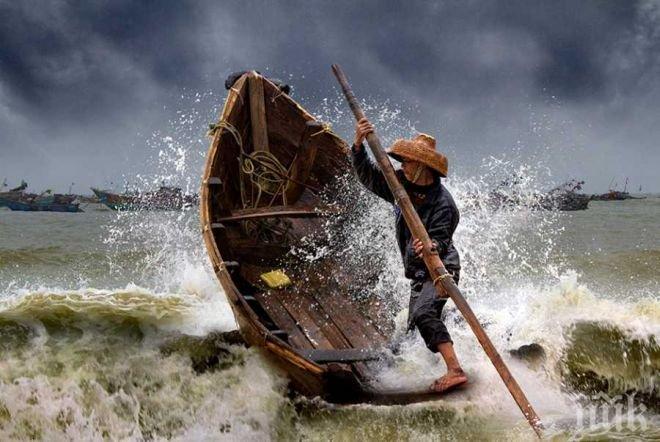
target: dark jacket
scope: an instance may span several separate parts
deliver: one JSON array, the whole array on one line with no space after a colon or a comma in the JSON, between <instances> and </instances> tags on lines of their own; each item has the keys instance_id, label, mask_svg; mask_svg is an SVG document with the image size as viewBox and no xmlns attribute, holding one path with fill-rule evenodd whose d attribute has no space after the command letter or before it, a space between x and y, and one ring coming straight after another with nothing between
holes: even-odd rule
<instances>
[{"instance_id":1,"label":"dark jacket","mask_svg":"<svg viewBox=\"0 0 660 442\"><path fill-rule=\"evenodd\" d=\"M452 237L459 221L459 212L451 194L440 182L440 177L436 178L435 184L422 188L414 185L407 180L401 171L397 171L400 180L409 193L423 193L423 202L416 209L432 240L437 242L439 255L444 265L449 272L457 272L461 269L459 255L452 242ZM353 145L352 153L354 167L360 180L367 188L380 197L393 204L395 203L394 198L380 169L374 164L369 159L364 146L358 150ZM412 249L412 241L411 234L402 216L400 208L395 206L397 240L403 260L406 277L417 281L429 278L427 269L422 259L416 257Z\"/></svg>"}]
</instances>

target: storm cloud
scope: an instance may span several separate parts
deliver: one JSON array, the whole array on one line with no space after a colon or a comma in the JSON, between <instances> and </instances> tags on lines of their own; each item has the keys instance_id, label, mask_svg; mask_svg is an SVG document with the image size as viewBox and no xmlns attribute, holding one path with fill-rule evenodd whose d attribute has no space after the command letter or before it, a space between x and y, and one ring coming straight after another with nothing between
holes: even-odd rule
<instances>
[{"instance_id":1,"label":"storm cloud","mask_svg":"<svg viewBox=\"0 0 660 442\"><path fill-rule=\"evenodd\" d=\"M214 92L202 117L211 120L223 98L223 79L232 71L252 68L292 83L295 96L311 107L325 97L337 98L338 94L328 65L340 62L361 98L402 109L400 119L413 122L416 129L435 134L442 149L449 154L454 170L463 174L477 173L483 158L513 153L546 162L558 180L575 176L586 179L590 190L604 190L613 177L622 182L625 176L649 190L660 190L657 166L660 162L660 4L649 1L501 1L497 2L291 1L0 1L0 177L15 183L24 177L34 188L53 187L63 191L73 180L80 188L120 181L122 174L139 172L151 154L146 141L190 104L180 97ZM350 120L345 113L332 122L343 137L351 139ZM201 158L204 128L200 124L197 141Z\"/></svg>"}]
</instances>

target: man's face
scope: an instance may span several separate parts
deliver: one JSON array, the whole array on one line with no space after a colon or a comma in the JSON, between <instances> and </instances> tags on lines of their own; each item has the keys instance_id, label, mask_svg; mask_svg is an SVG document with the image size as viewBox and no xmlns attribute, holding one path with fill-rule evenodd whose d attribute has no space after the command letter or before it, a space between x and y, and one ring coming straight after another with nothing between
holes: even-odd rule
<instances>
[{"instance_id":1,"label":"man's face","mask_svg":"<svg viewBox=\"0 0 660 442\"><path fill-rule=\"evenodd\" d=\"M418 173L420 167L425 167L417 161L415 161L404 159L402 163L402 169L405 175L408 180L413 181L415 177Z\"/></svg>"}]
</instances>

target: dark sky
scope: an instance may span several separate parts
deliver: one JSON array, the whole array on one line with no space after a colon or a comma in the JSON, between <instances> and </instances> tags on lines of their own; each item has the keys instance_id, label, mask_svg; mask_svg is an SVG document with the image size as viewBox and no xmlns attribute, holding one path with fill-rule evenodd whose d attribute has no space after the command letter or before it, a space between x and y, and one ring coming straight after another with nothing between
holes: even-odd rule
<instances>
[{"instance_id":1,"label":"dark sky","mask_svg":"<svg viewBox=\"0 0 660 442\"><path fill-rule=\"evenodd\" d=\"M292 82L294 95L312 110L326 97L341 104L329 66L340 62L360 96L381 108L401 110L393 123L434 134L457 176L472 176L489 155L548 167L556 181L575 176L587 179L588 190L605 190L612 179L621 184L627 175L635 189L641 184L647 191L660 191L660 4L656 1L370 1L66 1L0 1L0 181L6 176L11 185L24 177L36 191L47 186L64 191L73 180L81 193L89 186L124 182L122 176L154 172L156 153L166 135L188 152L189 173L196 178L205 148L204 131L224 98L223 80L232 70L255 69ZM326 116L344 138L351 139L348 113Z\"/></svg>"}]
</instances>

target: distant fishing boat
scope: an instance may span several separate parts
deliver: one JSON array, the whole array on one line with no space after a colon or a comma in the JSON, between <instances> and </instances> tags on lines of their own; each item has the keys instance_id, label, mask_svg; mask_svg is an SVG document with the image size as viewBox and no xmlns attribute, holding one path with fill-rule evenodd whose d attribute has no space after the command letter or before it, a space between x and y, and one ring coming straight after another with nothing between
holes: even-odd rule
<instances>
[{"instance_id":1,"label":"distant fishing boat","mask_svg":"<svg viewBox=\"0 0 660 442\"><path fill-rule=\"evenodd\" d=\"M75 201L75 195L69 195L55 194L45 193L40 195L34 194L27 194L22 192L15 192L11 195L0 196L0 203L13 211L44 212L62 212L71 213L84 212L79 206L79 203Z\"/></svg>"},{"instance_id":2,"label":"distant fishing boat","mask_svg":"<svg viewBox=\"0 0 660 442\"><path fill-rule=\"evenodd\" d=\"M16 187L4 192L0 192L0 207L8 207L8 202L13 201L19 198L23 195L24 190L27 188L28 184L23 179L20 185ZM8 187L5 179L2 184L2 188Z\"/></svg>"},{"instance_id":3,"label":"distant fishing boat","mask_svg":"<svg viewBox=\"0 0 660 442\"><path fill-rule=\"evenodd\" d=\"M471 204L484 203L492 208L503 207L513 207L517 206L528 207L534 210L548 210L567 211L586 210L591 199L590 195L579 193L585 181L570 180L551 190L546 192L533 192L529 193L521 191L517 186L521 180L518 176L501 182L498 186L483 197L475 196L475 200ZM480 198L482 200L474 202Z\"/></svg>"},{"instance_id":4,"label":"distant fishing boat","mask_svg":"<svg viewBox=\"0 0 660 442\"><path fill-rule=\"evenodd\" d=\"M61 204L53 203L49 204L29 203L18 201L10 201L5 204L10 210L15 211L42 212L57 212L76 213L83 212L78 203L72 204Z\"/></svg>"},{"instance_id":5,"label":"distant fishing boat","mask_svg":"<svg viewBox=\"0 0 660 442\"><path fill-rule=\"evenodd\" d=\"M632 199L646 199L642 196L633 196L627 192L618 191L614 190L611 190L607 192L602 194L595 194L591 196L591 200L606 201L616 201Z\"/></svg>"},{"instance_id":6,"label":"distant fishing boat","mask_svg":"<svg viewBox=\"0 0 660 442\"><path fill-rule=\"evenodd\" d=\"M561 211L569 211L586 210L591 199L589 195L579 193L585 181L578 181L574 179L566 182L541 196L539 201L542 207L546 209L555 209Z\"/></svg>"},{"instance_id":7,"label":"distant fishing boat","mask_svg":"<svg viewBox=\"0 0 660 442\"><path fill-rule=\"evenodd\" d=\"M617 191L616 189L617 185L615 184L612 188L612 182L614 182L614 177L610 184L608 192L601 194L595 194L591 196L591 200L608 201L617 201L631 199L646 199L643 196L639 197L632 196L627 192L628 178L627 176L625 182L623 191ZM641 192L641 185L640 190Z\"/></svg>"},{"instance_id":8,"label":"distant fishing boat","mask_svg":"<svg viewBox=\"0 0 660 442\"><path fill-rule=\"evenodd\" d=\"M187 195L182 192L181 188L175 187L161 186L158 190L153 192L117 194L109 191L91 188L98 199L98 201L113 210L122 211L179 210L185 207L196 205L198 200L196 195Z\"/></svg>"}]
</instances>

